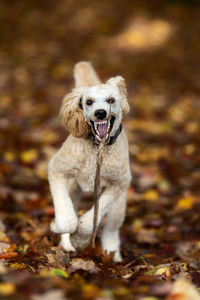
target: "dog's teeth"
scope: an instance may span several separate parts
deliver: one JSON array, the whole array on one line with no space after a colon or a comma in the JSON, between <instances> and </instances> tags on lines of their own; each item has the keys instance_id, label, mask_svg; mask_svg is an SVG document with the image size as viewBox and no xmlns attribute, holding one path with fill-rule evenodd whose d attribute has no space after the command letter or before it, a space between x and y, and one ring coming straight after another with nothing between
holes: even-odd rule
<instances>
[{"instance_id":1,"label":"dog's teeth","mask_svg":"<svg viewBox=\"0 0 200 300\"><path fill-rule=\"evenodd\" d=\"M99 124L106 124L108 122L106 121L100 121L98 122L93 122L96 124L94 125Z\"/></svg>"},{"instance_id":2,"label":"dog's teeth","mask_svg":"<svg viewBox=\"0 0 200 300\"><path fill-rule=\"evenodd\" d=\"M97 134L96 137L98 140L98 141L102 141L101 140L98 136Z\"/></svg>"}]
</instances>

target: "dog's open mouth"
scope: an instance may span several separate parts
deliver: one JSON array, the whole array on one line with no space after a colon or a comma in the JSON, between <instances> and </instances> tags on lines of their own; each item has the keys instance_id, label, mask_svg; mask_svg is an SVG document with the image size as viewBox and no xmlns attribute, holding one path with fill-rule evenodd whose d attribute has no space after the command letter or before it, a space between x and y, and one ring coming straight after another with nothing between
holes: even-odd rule
<instances>
[{"instance_id":1,"label":"dog's open mouth","mask_svg":"<svg viewBox=\"0 0 200 300\"><path fill-rule=\"evenodd\" d=\"M114 124L115 118L114 116L110 116L112 117L108 120L99 121L95 122L91 120L90 123L91 121L92 128L95 135L98 140L101 141L104 137L105 136L107 140L112 130Z\"/></svg>"}]
</instances>

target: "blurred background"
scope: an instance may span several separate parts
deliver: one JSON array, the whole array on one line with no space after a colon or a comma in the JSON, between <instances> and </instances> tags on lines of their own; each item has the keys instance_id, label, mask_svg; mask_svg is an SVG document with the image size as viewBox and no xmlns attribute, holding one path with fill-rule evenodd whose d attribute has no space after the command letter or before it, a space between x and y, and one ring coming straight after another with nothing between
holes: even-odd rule
<instances>
[{"instance_id":1,"label":"blurred background","mask_svg":"<svg viewBox=\"0 0 200 300\"><path fill-rule=\"evenodd\" d=\"M57 237L49 232L49 223L53 216L53 208L48 186L46 170L48 161L66 138L67 134L60 124L58 114L63 96L73 87L73 65L80 60L91 60L103 81L114 75L122 75L126 80L130 104L132 111L124 122L129 141L131 166L133 174L133 181L128 193L128 209L126 222L122 229L122 240L126 243L122 250L124 257L128 261L141 254L158 251L158 257L182 257L190 256L193 249L199 250L200 221L199 217L200 173L199 136L200 104L199 98L200 88L200 1L147 0L134 1L126 0L100 1L50 0L8 1L0 0L0 152L0 204L1 210L0 239L5 247L0 246L0 253L6 261L0 272L8 277L12 287L6 293L13 295L18 287L22 296L25 281L27 286L31 275L17 283L12 274L21 270L26 274L33 268L34 272L39 272L49 261L43 252L57 244ZM44 291L45 287L35 288L34 292ZM193 271L199 269L197 257ZM79 293L74 285L73 294ZM32 290L29 286L27 293L31 294Z\"/></svg>"}]
</instances>

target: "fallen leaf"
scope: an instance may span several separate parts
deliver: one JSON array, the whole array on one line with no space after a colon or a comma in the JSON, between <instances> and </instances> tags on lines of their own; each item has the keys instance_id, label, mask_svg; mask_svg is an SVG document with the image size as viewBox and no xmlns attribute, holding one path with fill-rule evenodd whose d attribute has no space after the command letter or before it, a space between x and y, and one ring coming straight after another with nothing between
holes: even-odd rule
<instances>
[{"instance_id":1,"label":"fallen leaf","mask_svg":"<svg viewBox=\"0 0 200 300\"><path fill-rule=\"evenodd\" d=\"M54 268L42 268L39 273L41 277L42 276L43 277L58 276L65 278L68 278L69 277L67 272L62 269Z\"/></svg>"},{"instance_id":2,"label":"fallen leaf","mask_svg":"<svg viewBox=\"0 0 200 300\"><path fill-rule=\"evenodd\" d=\"M52 268L50 271L50 274L53 275L62 277L67 278L68 278L68 276L67 272L61 269Z\"/></svg>"},{"instance_id":3,"label":"fallen leaf","mask_svg":"<svg viewBox=\"0 0 200 300\"><path fill-rule=\"evenodd\" d=\"M152 189L147 191L142 195L143 197L143 199L150 201L157 201L158 199L158 192L155 190Z\"/></svg>"},{"instance_id":4,"label":"fallen leaf","mask_svg":"<svg viewBox=\"0 0 200 300\"><path fill-rule=\"evenodd\" d=\"M19 253L10 251L9 252L1 254L0 255L0 259L10 259L15 258L19 255L17 254Z\"/></svg>"},{"instance_id":5,"label":"fallen leaf","mask_svg":"<svg viewBox=\"0 0 200 300\"><path fill-rule=\"evenodd\" d=\"M20 155L21 160L25 163L30 163L35 161L38 157L38 151L35 149L28 149L30 150L23 151Z\"/></svg>"},{"instance_id":6,"label":"fallen leaf","mask_svg":"<svg viewBox=\"0 0 200 300\"><path fill-rule=\"evenodd\" d=\"M101 295L101 292L98 286L94 284L84 284L82 287L82 293L84 298L89 299L95 299Z\"/></svg>"},{"instance_id":7,"label":"fallen leaf","mask_svg":"<svg viewBox=\"0 0 200 300\"><path fill-rule=\"evenodd\" d=\"M16 289L15 285L13 283L9 282L4 282L6 283L0 283L0 294L5 296L9 296L15 293Z\"/></svg>"},{"instance_id":8,"label":"fallen leaf","mask_svg":"<svg viewBox=\"0 0 200 300\"><path fill-rule=\"evenodd\" d=\"M168 279L172 278L171 277L171 275L169 267L165 266L166 267L162 267L156 270L154 274L155 276L159 275L163 275Z\"/></svg>"},{"instance_id":9,"label":"fallen leaf","mask_svg":"<svg viewBox=\"0 0 200 300\"><path fill-rule=\"evenodd\" d=\"M186 197L180 198L177 204L176 208L179 209L188 210L186 209L191 209L194 203L194 197L190 196Z\"/></svg>"},{"instance_id":10,"label":"fallen leaf","mask_svg":"<svg viewBox=\"0 0 200 300\"><path fill-rule=\"evenodd\" d=\"M9 162L11 162L16 159L16 154L14 152L8 151L9 152L5 152L4 155L4 159Z\"/></svg>"},{"instance_id":11,"label":"fallen leaf","mask_svg":"<svg viewBox=\"0 0 200 300\"><path fill-rule=\"evenodd\" d=\"M70 267L71 272L81 269L87 271L92 274L98 273L99 269L99 268L96 267L95 263L91 260L85 260L81 258L73 258L70 263L71 269Z\"/></svg>"},{"instance_id":12,"label":"fallen leaf","mask_svg":"<svg viewBox=\"0 0 200 300\"><path fill-rule=\"evenodd\" d=\"M145 243L154 244L158 242L158 238L156 237L155 230L151 229L147 229L143 228L137 232L136 236L136 240L140 243Z\"/></svg>"}]
</instances>

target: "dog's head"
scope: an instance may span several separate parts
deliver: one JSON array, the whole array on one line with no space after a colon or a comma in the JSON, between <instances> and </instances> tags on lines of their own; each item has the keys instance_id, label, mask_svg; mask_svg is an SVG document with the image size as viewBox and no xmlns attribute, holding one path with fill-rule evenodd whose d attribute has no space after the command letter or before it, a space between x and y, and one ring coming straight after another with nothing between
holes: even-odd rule
<instances>
[{"instance_id":1,"label":"dog's head","mask_svg":"<svg viewBox=\"0 0 200 300\"><path fill-rule=\"evenodd\" d=\"M99 141L102 140L105 134L105 130L107 129L107 135L112 135L115 133L119 126L123 117L128 113L130 109L127 99L127 95L125 81L120 75L109 79L105 84L100 84L89 87L80 87L73 89L71 93L67 94L64 98L60 113L61 115L62 123L71 134L76 137L87 137L92 130L94 132L96 137Z\"/></svg>"}]
</instances>

